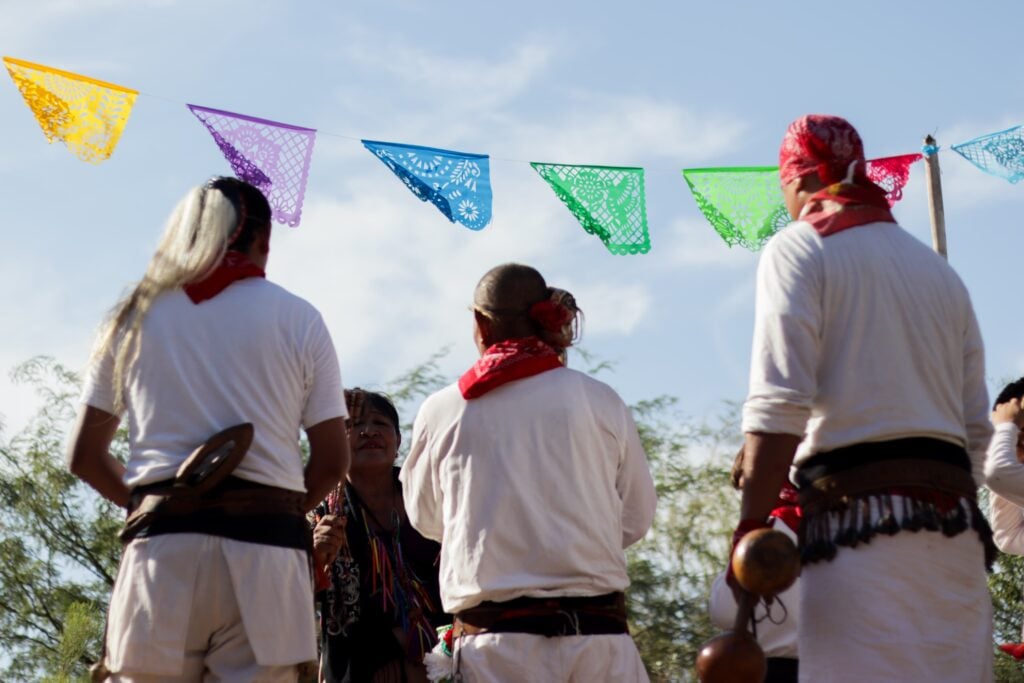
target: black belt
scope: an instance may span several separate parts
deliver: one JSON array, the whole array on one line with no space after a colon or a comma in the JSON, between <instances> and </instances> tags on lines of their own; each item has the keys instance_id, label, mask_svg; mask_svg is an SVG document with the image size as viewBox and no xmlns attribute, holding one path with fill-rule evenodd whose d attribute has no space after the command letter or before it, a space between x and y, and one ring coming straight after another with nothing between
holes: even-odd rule
<instances>
[{"instance_id":1,"label":"black belt","mask_svg":"<svg viewBox=\"0 0 1024 683\"><path fill-rule=\"evenodd\" d=\"M458 613L455 620L455 637L485 633L526 633L550 637L580 635L607 635L628 634L628 628L624 593L616 592L597 596L537 598L523 597L503 602L486 602Z\"/></svg>"},{"instance_id":2,"label":"black belt","mask_svg":"<svg viewBox=\"0 0 1024 683\"><path fill-rule=\"evenodd\" d=\"M214 488L200 495L191 495L187 490L172 488L173 479L133 488L129 513L121 538L126 543L134 539L177 533L201 533L240 541L309 551L311 547L311 532L303 510L304 493L261 484L230 476Z\"/></svg>"}]
</instances>

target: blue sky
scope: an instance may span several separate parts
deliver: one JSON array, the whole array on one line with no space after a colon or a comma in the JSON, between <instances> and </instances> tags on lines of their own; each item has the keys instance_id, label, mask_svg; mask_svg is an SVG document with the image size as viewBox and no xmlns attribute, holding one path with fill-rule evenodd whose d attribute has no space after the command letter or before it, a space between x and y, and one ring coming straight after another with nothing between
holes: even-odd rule
<instances>
[{"instance_id":1,"label":"blue sky","mask_svg":"<svg viewBox=\"0 0 1024 683\"><path fill-rule=\"evenodd\" d=\"M784 127L803 112L835 113L848 117L863 133L869 158L916 151L927 132L946 145L1024 122L1017 28L1024 20L1024 5L1015 2L841 3L679 2L318 2L119 0L4 0L1 52L142 90L116 153L98 167L80 162L61 144L48 145L12 82L0 83L0 185L5 217L0 233L0 369L39 354L52 355L75 369L83 368L97 323L127 285L142 274L170 208L188 187L229 169L207 133L183 106L190 102L319 129L301 226L275 226L268 276L317 305L335 339L346 385L377 386L449 344L444 370L454 376L474 359L468 306L476 279L491 266L511 259L536 265L554 285L573 290L587 314L584 348L617 366L605 378L629 400L676 394L685 413L705 417L746 393L757 255L724 245L700 215L679 173L682 167L774 164ZM945 149L942 155L950 259L971 291L986 342L990 387L1024 373L1016 310L1024 189L986 175ZM652 251L644 256L614 256L584 231L529 166L525 160L645 166ZM479 234L449 223L433 207L420 203L352 137L396 141L491 154L495 220ZM895 215L921 240L930 241L922 166L918 164ZM31 413L34 403L0 375L0 412L14 429Z\"/></svg>"}]
</instances>

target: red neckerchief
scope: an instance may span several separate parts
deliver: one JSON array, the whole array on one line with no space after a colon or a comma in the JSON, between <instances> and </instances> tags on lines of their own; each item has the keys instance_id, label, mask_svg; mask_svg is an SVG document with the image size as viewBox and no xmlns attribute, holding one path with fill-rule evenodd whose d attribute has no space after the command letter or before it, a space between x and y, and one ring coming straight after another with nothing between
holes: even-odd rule
<instances>
[{"instance_id":1,"label":"red neckerchief","mask_svg":"<svg viewBox=\"0 0 1024 683\"><path fill-rule=\"evenodd\" d=\"M799 527L802 511L798 504L798 491L788 480L783 486L781 490L775 507L769 515L778 518L784 523L795 533L799 532Z\"/></svg>"},{"instance_id":2,"label":"red neckerchief","mask_svg":"<svg viewBox=\"0 0 1024 683\"><path fill-rule=\"evenodd\" d=\"M248 256L237 251L228 251L218 266L203 280L185 285L183 289L193 303L198 304L204 301L215 297L235 281L251 277L258 277L265 278L265 271L250 260Z\"/></svg>"},{"instance_id":3,"label":"red neckerchief","mask_svg":"<svg viewBox=\"0 0 1024 683\"><path fill-rule=\"evenodd\" d=\"M823 238L847 229L874 222L895 222L884 191L868 181L861 183L835 183L812 195L802 210L798 220L810 223Z\"/></svg>"},{"instance_id":4,"label":"red neckerchief","mask_svg":"<svg viewBox=\"0 0 1024 683\"><path fill-rule=\"evenodd\" d=\"M464 398L468 400L479 397L508 382L532 376L562 366L558 353L550 346L535 336L502 341L489 347L476 363L459 379L458 386Z\"/></svg>"}]
</instances>

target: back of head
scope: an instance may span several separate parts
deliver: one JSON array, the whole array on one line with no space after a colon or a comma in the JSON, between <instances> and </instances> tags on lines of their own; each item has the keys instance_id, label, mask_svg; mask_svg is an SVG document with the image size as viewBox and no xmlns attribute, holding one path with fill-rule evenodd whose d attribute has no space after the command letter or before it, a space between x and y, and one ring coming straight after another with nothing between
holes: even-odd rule
<instances>
[{"instance_id":1,"label":"back of head","mask_svg":"<svg viewBox=\"0 0 1024 683\"><path fill-rule=\"evenodd\" d=\"M1013 399L1024 400L1024 376L1006 385L996 398L993 406L993 410L999 405L1007 402Z\"/></svg>"},{"instance_id":2,"label":"back of head","mask_svg":"<svg viewBox=\"0 0 1024 683\"><path fill-rule=\"evenodd\" d=\"M479 281L474 294L474 308L491 322L492 343L523 337L537 336L560 352L572 345L579 337L582 314L572 294L562 289L549 287L541 274L533 267L509 262L491 269Z\"/></svg>"},{"instance_id":3,"label":"back of head","mask_svg":"<svg viewBox=\"0 0 1024 683\"><path fill-rule=\"evenodd\" d=\"M863 143L856 129L846 120L838 116L811 114L800 117L791 123L786 132L779 152L779 169L781 184L785 186L797 179L814 174L824 187L842 181L859 183L870 182L866 175L866 163Z\"/></svg>"},{"instance_id":4,"label":"back of head","mask_svg":"<svg viewBox=\"0 0 1024 683\"><path fill-rule=\"evenodd\" d=\"M259 189L239 179L230 177L216 177L204 186L193 188L178 203L168 220L156 253L147 268L146 281L163 290L201 280L218 265L227 250L247 252L259 235L267 233L270 229L271 212L268 201Z\"/></svg>"},{"instance_id":5,"label":"back of head","mask_svg":"<svg viewBox=\"0 0 1024 683\"><path fill-rule=\"evenodd\" d=\"M125 298L115 306L94 353L94 357L101 357L109 353L114 355L115 408L123 409L123 377L138 351L138 339L142 323L154 300L162 293L204 279L218 266L228 251L248 252L259 235L269 235L271 215L269 203L259 189L237 178L216 177L203 186L192 188L177 204L169 217L157 248L142 279Z\"/></svg>"}]
</instances>

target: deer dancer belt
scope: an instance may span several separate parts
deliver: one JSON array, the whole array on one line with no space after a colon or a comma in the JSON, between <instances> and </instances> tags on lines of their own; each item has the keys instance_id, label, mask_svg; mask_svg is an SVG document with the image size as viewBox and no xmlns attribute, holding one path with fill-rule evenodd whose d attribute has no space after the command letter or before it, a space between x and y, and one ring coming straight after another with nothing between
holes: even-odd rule
<instances>
[{"instance_id":1,"label":"deer dancer belt","mask_svg":"<svg viewBox=\"0 0 1024 683\"><path fill-rule=\"evenodd\" d=\"M800 505L803 512L799 533L802 561L806 564L835 558L839 546L853 547L868 542L877 534L893 535L901 531L940 531L949 538L973 527L985 549L986 565L990 567L996 555L991 529L977 505L977 487L972 477L969 456L964 448L941 440L918 437L878 442L862 443L816 454L800 465L796 475Z\"/></svg>"},{"instance_id":2,"label":"deer dancer belt","mask_svg":"<svg viewBox=\"0 0 1024 683\"><path fill-rule=\"evenodd\" d=\"M248 423L219 432L194 451L179 469L174 479L133 488L126 525L118 536L126 544L135 539L174 533L200 533L267 545L309 550L311 539L303 507L305 493L265 485L230 476L247 451L252 439L253 427Z\"/></svg>"}]
</instances>

